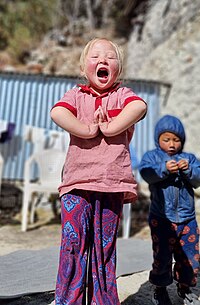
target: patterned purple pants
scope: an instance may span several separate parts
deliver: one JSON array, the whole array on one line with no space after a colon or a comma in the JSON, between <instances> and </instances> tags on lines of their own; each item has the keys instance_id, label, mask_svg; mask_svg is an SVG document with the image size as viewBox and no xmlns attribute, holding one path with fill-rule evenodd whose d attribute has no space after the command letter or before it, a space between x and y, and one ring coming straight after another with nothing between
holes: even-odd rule
<instances>
[{"instance_id":1,"label":"patterned purple pants","mask_svg":"<svg viewBox=\"0 0 200 305\"><path fill-rule=\"evenodd\" d=\"M62 233L59 267L57 278L55 298L56 305L80 305L84 304L101 305L120 305L117 291L116 278L116 242L119 223L122 212L122 193L103 193L78 190L72 194L66 194L61 197L61 211Z\"/></svg>"}]
</instances>

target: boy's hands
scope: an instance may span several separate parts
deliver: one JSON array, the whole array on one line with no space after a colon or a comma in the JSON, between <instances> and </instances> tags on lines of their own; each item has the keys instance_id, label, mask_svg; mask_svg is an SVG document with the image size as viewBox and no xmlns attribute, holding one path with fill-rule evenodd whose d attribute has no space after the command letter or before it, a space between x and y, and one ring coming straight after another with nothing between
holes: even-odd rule
<instances>
[{"instance_id":1,"label":"boy's hands","mask_svg":"<svg viewBox=\"0 0 200 305\"><path fill-rule=\"evenodd\" d=\"M180 170L187 170L189 168L189 164L187 160L183 159L182 159L178 162L178 166Z\"/></svg>"},{"instance_id":2,"label":"boy's hands","mask_svg":"<svg viewBox=\"0 0 200 305\"><path fill-rule=\"evenodd\" d=\"M183 159L182 159L177 162L175 160L171 160L167 162L166 161L166 166L167 170L171 173L178 173L179 170L183 170L183 171L188 169L189 165L187 160Z\"/></svg>"},{"instance_id":3,"label":"boy's hands","mask_svg":"<svg viewBox=\"0 0 200 305\"><path fill-rule=\"evenodd\" d=\"M178 173L179 167L178 168L178 164L175 160L171 160L167 162L166 161L166 166L167 170L171 173Z\"/></svg>"}]
</instances>

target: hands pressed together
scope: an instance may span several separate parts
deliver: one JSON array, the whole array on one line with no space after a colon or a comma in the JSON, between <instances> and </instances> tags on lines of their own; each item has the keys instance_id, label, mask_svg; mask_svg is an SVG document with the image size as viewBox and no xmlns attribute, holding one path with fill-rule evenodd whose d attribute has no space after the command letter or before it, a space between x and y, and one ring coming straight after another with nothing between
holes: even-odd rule
<instances>
[{"instance_id":1,"label":"hands pressed together","mask_svg":"<svg viewBox=\"0 0 200 305\"><path fill-rule=\"evenodd\" d=\"M120 113L113 119L109 118L108 114L103 109L100 105L94 114L93 121L89 125L84 123L80 120L69 110L60 106L55 107L51 111L51 117L54 122L63 129L73 135L79 137L83 139L90 139L94 138L98 135L100 131L107 137L112 137L117 135L121 133L131 127L143 117L146 112L146 105L144 102L135 100L134 103L130 103L126 105Z\"/></svg>"},{"instance_id":2,"label":"hands pressed together","mask_svg":"<svg viewBox=\"0 0 200 305\"><path fill-rule=\"evenodd\" d=\"M96 136L99 132L100 131L104 134L105 134L110 122L111 121L106 113L104 113L103 109L100 105L99 108L95 111L94 115L94 119L93 123L90 124L89 127L90 134Z\"/></svg>"},{"instance_id":3,"label":"hands pressed together","mask_svg":"<svg viewBox=\"0 0 200 305\"><path fill-rule=\"evenodd\" d=\"M99 131L100 131L106 135L106 131L108 128L108 126L111 121L111 119L109 119L107 114L105 114L101 106L95 111L93 121L92 123L88 125L81 121L69 110L65 108L59 106L54 108L53 108L51 112L51 117L56 124L68 132L78 137L85 139L89 139L94 138L98 135ZM112 136L112 129L110 135Z\"/></svg>"},{"instance_id":4,"label":"hands pressed together","mask_svg":"<svg viewBox=\"0 0 200 305\"><path fill-rule=\"evenodd\" d=\"M178 173L179 170L182 170L183 171L188 169L189 165L187 160L183 159L179 160L178 162L174 160L169 160L171 161L166 162L166 166L167 170L171 173Z\"/></svg>"}]
</instances>

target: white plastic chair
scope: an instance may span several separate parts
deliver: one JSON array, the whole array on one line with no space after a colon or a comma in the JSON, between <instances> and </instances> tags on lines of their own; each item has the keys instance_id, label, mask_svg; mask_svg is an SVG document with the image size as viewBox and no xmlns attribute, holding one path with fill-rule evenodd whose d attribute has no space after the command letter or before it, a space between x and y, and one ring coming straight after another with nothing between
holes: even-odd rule
<instances>
[{"instance_id":1,"label":"white plastic chair","mask_svg":"<svg viewBox=\"0 0 200 305\"><path fill-rule=\"evenodd\" d=\"M132 203L127 203L123 205L123 209L122 226L122 238L127 239L130 237L131 225L132 209ZM136 178L136 172L137 174L136 168L133 173L133 174Z\"/></svg>"},{"instance_id":2,"label":"white plastic chair","mask_svg":"<svg viewBox=\"0 0 200 305\"><path fill-rule=\"evenodd\" d=\"M39 152L35 153L28 158L25 163L24 176L23 198L22 209L22 224L21 229L24 233L27 229L28 221L28 213L30 207L31 209L31 217L30 222L33 223L34 219L34 214L36 206L41 197L45 195L48 199L51 194L58 194L58 186L61 181L61 177L62 169L64 164L66 153L56 149L47 149ZM38 181L31 181L32 167L34 163L37 165L38 173Z\"/></svg>"},{"instance_id":3,"label":"white plastic chair","mask_svg":"<svg viewBox=\"0 0 200 305\"><path fill-rule=\"evenodd\" d=\"M3 168L4 162L3 158L0 153L0 192L1 194L1 190L2 178Z\"/></svg>"}]
</instances>

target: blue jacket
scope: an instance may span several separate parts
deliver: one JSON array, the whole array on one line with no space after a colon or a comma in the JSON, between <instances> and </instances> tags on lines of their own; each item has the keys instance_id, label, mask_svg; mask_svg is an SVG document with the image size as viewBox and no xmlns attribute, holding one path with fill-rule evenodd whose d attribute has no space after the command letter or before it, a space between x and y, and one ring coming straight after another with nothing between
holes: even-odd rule
<instances>
[{"instance_id":1,"label":"blue jacket","mask_svg":"<svg viewBox=\"0 0 200 305\"><path fill-rule=\"evenodd\" d=\"M156 148L145 153L140 163L139 168L140 173L143 178L149 185L151 196L150 212L160 217L166 218L175 223L181 223L195 218L195 214L194 193L193 188L200 187L200 161L196 158L194 154L183 152L183 149L185 141L185 133L184 128L179 119L173 116L167 115L160 119L156 125L154 139ZM181 139L182 149L177 154L170 156L160 148L158 140L160 135L165 132L171 132L177 135ZM178 161L181 159L187 159L189 163L189 169L178 173L179 174L170 174L166 167L166 162L171 159Z\"/></svg>"}]
</instances>

